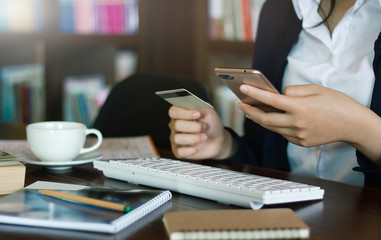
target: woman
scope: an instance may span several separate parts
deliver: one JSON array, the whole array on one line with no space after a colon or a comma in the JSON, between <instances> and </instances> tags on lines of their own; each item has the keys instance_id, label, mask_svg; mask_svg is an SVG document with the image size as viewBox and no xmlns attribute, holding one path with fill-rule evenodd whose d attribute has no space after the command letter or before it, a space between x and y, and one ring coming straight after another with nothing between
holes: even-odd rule
<instances>
[{"instance_id":1,"label":"woman","mask_svg":"<svg viewBox=\"0 0 381 240\"><path fill-rule=\"evenodd\" d=\"M174 107L169 110L172 149L176 157L191 159L223 159L309 175L355 184L381 188L381 95L381 0L323 0L319 3L313 0L268 0L263 7L256 42L256 49L253 68L261 70L284 95L276 95L245 85L241 86L241 91L249 96L283 111L283 113L267 113L258 108L241 103L239 105L249 119L245 123L245 136L240 138L232 131L224 128L216 113L212 110L191 111Z\"/></svg>"}]
</instances>

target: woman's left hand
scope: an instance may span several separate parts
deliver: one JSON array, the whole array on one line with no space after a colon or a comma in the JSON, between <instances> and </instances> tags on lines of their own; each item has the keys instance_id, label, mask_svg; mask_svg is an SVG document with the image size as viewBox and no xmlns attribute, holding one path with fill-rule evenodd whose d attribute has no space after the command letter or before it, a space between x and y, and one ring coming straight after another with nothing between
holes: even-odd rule
<instances>
[{"instance_id":1,"label":"woman's left hand","mask_svg":"<svg viewBox=\"0 0 381 240\"><path fill-rule=\"evenodd\" d=\"M362 141L368 136L363 136L367 124L366 119L370 116L378 116L370 110L343 93L323 86L310 84L312 85L302 85L290 86L285 89L284 95L276 94L247 85L242 85L240 89L245 94L259 101L278 109L283 112L266 112L257 107L242 103L238 105L250 119L266 128L283 135L287 140L295 144L307 147L324 144L337 141L344 141L355 145L358 141Z\"/></svg>"}]
</instances>

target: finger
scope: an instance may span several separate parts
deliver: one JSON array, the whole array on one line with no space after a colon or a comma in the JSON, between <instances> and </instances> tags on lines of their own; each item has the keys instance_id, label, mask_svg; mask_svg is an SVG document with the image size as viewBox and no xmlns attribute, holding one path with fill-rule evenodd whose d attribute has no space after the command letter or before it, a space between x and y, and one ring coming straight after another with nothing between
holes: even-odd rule
<instances>
[{"instance_id":1,"label":"finger","mask_svg":"<svg viewBox=\"0 0 381 240\"><path fill-rule=\"evenodd\" d=\"M319 85L313 84L308 84L304 85L299 85L287 86L284 91L284 95L288 96L299 97L309 96L318 94L321 90L319 92L319 88L324 88L324 87Z\"/></svg>"},{"instance_id":2,"label":"finger","mask_svg":"<svg viewBox=\"0 0 381 240\"><path fill-rule=\"evenodd\" d=\"M169 116L173 119L178 119L191 120L195 120L199 118L200 118L201 114L199 111L195 110L189 110L182 108L174 106L171 106L169 110Z\"/></svg>"},{"instance_id":3,"label":"finger","mask_svg":"<svg viewBox=\"0 0 381 240\"><path fill-rule=\"evenodd\" d=\"M205 141L207 138L208 137L204 134L181 134L177 133L175 134L171 134L170 139L172 143L172 144L179 145L183 145L181 146L188 145L195 145Z\"/></svg>"},{"instance_id":4,"label":"finger","mask_svg":"<svg viewBox=\"0 0 381 240\"><path fill-rule=\"evenodd\" d=\"M301 143L299 138L297 138L290 136L285 136L286 139L290 142L297 145L301 146Z\"/></svg>"},{"instance_id":5,"label":"finger","mask_svg":"<svg viewBox=\"0 0 381 240\"><path fill-rule=\"evenodd\" d=\"M275 112L266 112L257 107L253 106L240 102L237 106L245 113L248 118L261 125L267 128L272 127L289 127L292 123L292 118L289 114L285 113Z\"/></svg>"},{"instance_id":6,"label":"finger","mask_svg":"<svg viewBox=\"0 0 381 240\"><path fill-rule=\"evenodd\" d=\"M290 99L286 96L280 94L274 93L264 90L251 86L245 84L240 86L240 91L248 96L253 98L264 104L280 110L287 111L290 107L291 106Z\"/></svg>"},{"instance_id":7,"label":"finger","mask_svg":"<svg viewBox=\"0 0 381 240\"><path fill-rule=\"evenodd\" d=\"M176 120L172 119L169 124L169 128L174 132L193 133L199 133L202 131L204 123L197 121L180 120Z\"/></svg>"},{"instance_id":8,"label":"finger","mask_svg":"<svg viewBox=\"0 0 381 240\"><path fill-rule=\"evenodd\" d=\"M294 129L286 127L269 127L263 126L272 131L278 133L284 137L287 138L297 139L297 136L296 138Z\"/></svg>"},{"instance_id":9,"label":"finger","mask_svg":"<svg viewBox=\"0 0 381 240\"><path fill-rule=\"evenodd\" d=\"M303 144L302 139L298 137L294 129L293 128L283 127L272 127L261 125L262 127L266 128L271 131L275 132L281 135L288 140L288 141L298 145L302 145Z\"/></svg>"},{"instance_id":10,"label":"finger","mask_svg":"<svg viewBox=\"0 0 381 240\"><path fill-rule=\"evenodd\" d=\"M182 146L172 145L172 151L174 155L178 158L188 158L197 153L198 152L198 148L196 144L196 146L188 146L186 147Z\"/></svg>"}]
</instances>

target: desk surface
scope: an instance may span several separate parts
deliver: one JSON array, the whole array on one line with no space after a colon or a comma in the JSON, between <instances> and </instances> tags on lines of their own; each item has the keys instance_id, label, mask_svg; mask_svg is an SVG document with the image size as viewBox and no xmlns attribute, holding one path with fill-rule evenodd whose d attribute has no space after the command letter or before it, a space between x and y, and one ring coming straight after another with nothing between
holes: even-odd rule
<instances>
[{"instance_id":1,"label":"desk surface","mask_svg":"<svg viewBox=\"0 0 381 240\"><path fill-rule=\"evenodd\" d=\"M228 165L205 160L205 164L228 169L305 183L321 186L325 191L324 201L311 201L278 205L270 205L265 208L285 207L293 209L296 213L311 229L311 239L381 239L381 190L359 187L345 184L266 169L244 165L232 164ZM168 239L161 219L163 211L170 211L206 209L235 209L239 208L195 197L174 193L171 202L127 228L117 235L109 235L67 231L36 228L31 228L0 225L0 238L9 240L16 239L121 239ZM101 172L93 168L91 163L75 167L71 170L63 172L55 172L32 166L27 166L26 186L38 180L62 182L68 183L92 185L101 185L118 188L149 188L143 186L139 186L116 180L105 178Z\"/></svg>"}]
</instances>

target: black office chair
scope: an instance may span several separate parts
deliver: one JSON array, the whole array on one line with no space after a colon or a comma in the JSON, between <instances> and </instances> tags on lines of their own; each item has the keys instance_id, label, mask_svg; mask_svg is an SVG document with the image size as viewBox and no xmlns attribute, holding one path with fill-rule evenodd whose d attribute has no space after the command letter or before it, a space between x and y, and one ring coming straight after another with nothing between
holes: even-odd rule
<instances>
[{"instance_id":1,"label":"black office chair","mask_svg":"<svg viewBox=\"0 0 381 240\"><path fill-rule=\"evenodd\" d=\"M201 82L194 79L160 76L149 74L136 74L119 83L114 86L99 113L93 125L93 127L101 131L104 137L118 137L129 136L150 135L157 147L161 148L170 149L170 142L169 137L170 131L168 126L170 119L168 115L169 104L154 93L157 91L180 88L184 88L190 91L206 101L208 101L208 91L205 85Z\"/></svg>"},{"instance_id":2,"label":"black office chair","mask_svg":"<svg viewBox=\"0 0 381 240\"><path fill-rule=\"evenodd\" d=\"M26 138L26 124L19 123L5 122L0 122L0 139L9 140L16 139L20 139L25 140Z\"/></svg>"}]
</instances>

